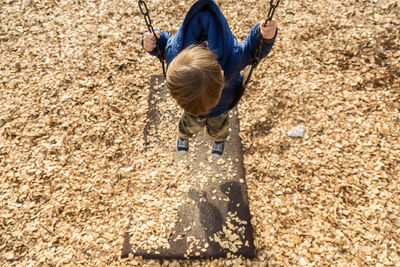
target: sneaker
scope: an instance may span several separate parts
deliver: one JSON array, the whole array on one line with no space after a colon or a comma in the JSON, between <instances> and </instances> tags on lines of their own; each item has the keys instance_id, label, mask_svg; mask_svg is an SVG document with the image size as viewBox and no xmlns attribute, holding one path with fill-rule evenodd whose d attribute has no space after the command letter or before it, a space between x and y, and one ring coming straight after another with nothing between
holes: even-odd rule
<instances>
[{"instance_id":1,"label":"sneaker","mask_svg":"<svg viewBox=\"0 0 400 267\"><path fill-rule=\"evenodd\" d=\"M225 141L214 141L212 145L211 153L212 155L217 157L221 157L224 151L224 147Z\"/></svg>"},{"instance_id":2,"label":"sneaker","mask_svg":"<svg viewBox=\"0 0 400 267\"><path fill-rule=\"evenodd\" d=\"M189 148L189 146L188 139L184 139L180 137L178 137L177 144L177 149L178 153L187 153Z\"/></svg>"}]
</instances>

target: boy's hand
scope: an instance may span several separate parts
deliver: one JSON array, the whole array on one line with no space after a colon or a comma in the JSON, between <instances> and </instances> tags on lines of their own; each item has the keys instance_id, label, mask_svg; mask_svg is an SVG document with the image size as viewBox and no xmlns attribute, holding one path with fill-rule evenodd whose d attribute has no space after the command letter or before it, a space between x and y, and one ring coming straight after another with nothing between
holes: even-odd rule
<instances>
[{"instance_id":1,"label":"boy's hand","mask_svg":"<svg viewBox=\"0 0 400 267\"><path fill-rule=\"evenodd\" d=\"M277 27L277 21L273 19L270 21L268 21L267 25L265 25L265 21L263 22L261 22L260 29L260 33L262 34L263 38L268 39L273 39L275 35Z\"/></svg>"},{"instance_id":2,"label":"boy's hand","mask_svg":"<svg viewBox=\"0 0 400 267\"><path fill-rule=\"evenodd\" d=\"M155 37L152 33L148 32L147 31L144 35L143 40L143 46L145 50L149 52L153 51L156 46L157 41ZM158 38L160 38L160 32L155 32Z\"/></svg>"}]
</instances>

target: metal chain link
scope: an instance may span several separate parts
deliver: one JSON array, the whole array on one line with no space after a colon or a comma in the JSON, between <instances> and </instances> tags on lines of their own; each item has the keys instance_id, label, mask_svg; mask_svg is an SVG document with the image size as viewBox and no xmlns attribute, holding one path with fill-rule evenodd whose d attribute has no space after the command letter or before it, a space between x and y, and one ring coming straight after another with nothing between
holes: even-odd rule
<instances>
[{"instance_id":1,"label":"metal chain link","mask_svg":"<svg viewBox=\"0 0 400 267\"><path fill-rule=\"evenodd\" d=\"M142 0L138 0L138 4L141 12L144 17L146 25L150 33L155 37L156 41L156 50L157 48L156 55L157 57L160 61L162 65L162 68L164 77L166 76L165 65L164 60L165 62L165 56L164 51L161 50L159 46L159 39L156 34L152 25L152 23L149 12L146 2Z\"/></svg>"},{"instance_id":2,"label":"metal chain link","mask_svg":"<svg viewBox=\"0 0 400 267\"><path fill-rule=\"evenodd\" d=\"M275 12L275 11L278 6L280 2L280 0L277 0L277 1L275 4L273 0L271 0L270 3L270 8L268 12L266 21L264 22L267 23L269 21L271 21Z\"/></svg>"},{"instance_id":3,"label":"metal chain link","mask_svg":"<svg viewBox=\"0 0 400 267\"><path fill-rule=\"evenodd\" d=\"M270 8L267 15L267 19L265 21L265 25L270 21L272 20L276 9L280 2L280 0L277 0L276 4L275 5L274 0L271 0L270 3ZM254 66L257 66L259 62L258 57L260 56L262 48L263 42L263 37L261 34L261 32L260 31L258 36L259 38L259 42L258 47L256 51L255 55L252 60L257 62L253 62L252 65L255 64L257 64Z\"/></svg>"},{"instance_id":4,"label":"metal chain link","mask_svg":"<svg viewBox=\"0 0 400 267\"><path fill-rule=\"evenodd\" d=\"M250 73L249 74L244 84L245 88L246 87L250 79L252 73L259 63L260 62L259 57L261 54L261 52L263 44L263 37L261 34L261 32L259 32L258 35L259 43L258 41L258 46L256 52L253 56L250 63L251 65ZM270 3L270 8L268 12L266 22L265 20L265 25L269 22L267 21L271 21L273 18L274 13L280 2L280 0L277 0L276 4L275 2L274 4L274 0L271 0Z\"/></svg>"},{"instance_id":5,"label":"metal chain link","mask_svg":"<svg viewBox=\"0 0 400 267\"><path fill-rule=\"evenodd\" d=\"M250 60L250 68L245 71L242 83L242 85L234 100L230 105L230 109L232 109L237 105L244 93L251 78L252 74L254 70L258 65L260 61L259 58L261 54L262 48L264 41L264 39L259 30L258 35L258 45L255 53ZM275 4L274 0L270 0L270 8L268 12L266 22L265 20L265 25L270 21L272 20L274 13L280 2L280 0L278 0Z\"/></svg>"}]
</instances>

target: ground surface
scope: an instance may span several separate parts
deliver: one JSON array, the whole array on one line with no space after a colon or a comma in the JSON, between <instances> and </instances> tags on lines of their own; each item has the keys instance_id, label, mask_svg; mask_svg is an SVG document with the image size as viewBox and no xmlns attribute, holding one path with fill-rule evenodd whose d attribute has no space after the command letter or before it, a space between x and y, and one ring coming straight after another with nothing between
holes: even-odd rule
<instances>
[{"instance_id":1,"label":"ground surface","mask_svg":"<svg viewBox=\"0 0 400 267\"><path fill-rule=\"evenodd\" d=\"M150 76L161 71L159 62L143 52L139 44L140 36L147 29L135 1L66 1L2 0L0 7L0 265L63 265L67 264L100 265L169 265L220 266L247 265L258 266L361 265L396 266L400 260L400 80L400 32L400 5L396 0L368 1L282 1L277 14L280 24L279 37L271 55L261 63L239 108L249 199L257 256L254 260L238 258L203 261L147 261L139 259L120 260L123 236L132 215L147 223L138 227L144 231L162 232L169 212L164 207L173 207L174 201L167 190L173 181L177 193L184 182L171 173L162 172L163 162L168 163L169 153L159 154L146 151L143 130L146 124ZM252 25L264 18L267 1L218 1L236 36L243 40ZM148 1L155 28L176 32L185 13L194 1ZM306 126L305 136L299 140L286 136L287 131L298 124Z\"/></svg>"}]
</instances>

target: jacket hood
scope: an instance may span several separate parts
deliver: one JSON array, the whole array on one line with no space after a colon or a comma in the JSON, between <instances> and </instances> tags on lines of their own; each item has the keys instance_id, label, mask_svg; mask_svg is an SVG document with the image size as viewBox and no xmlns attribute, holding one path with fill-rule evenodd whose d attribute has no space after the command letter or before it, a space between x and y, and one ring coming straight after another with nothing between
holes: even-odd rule
<instances>
[{"instance_id":1,"label":"jacket hood","mask_svg":"<svg viewBox=\"0 0 400 267\"><path fill-rule=\"evenodd\" d=\"M181 26L176 34L168 40L166 55L166 60L168 65L178 53L190 45L196 43L204 32L208 35L209 49L215 53L218 61L224 70L227 63L234 44L233 41L235 38L229 27L229 26L225 17L214 0L199 0L194 3L187 13Z\"/></svg>"}]
</instances>

